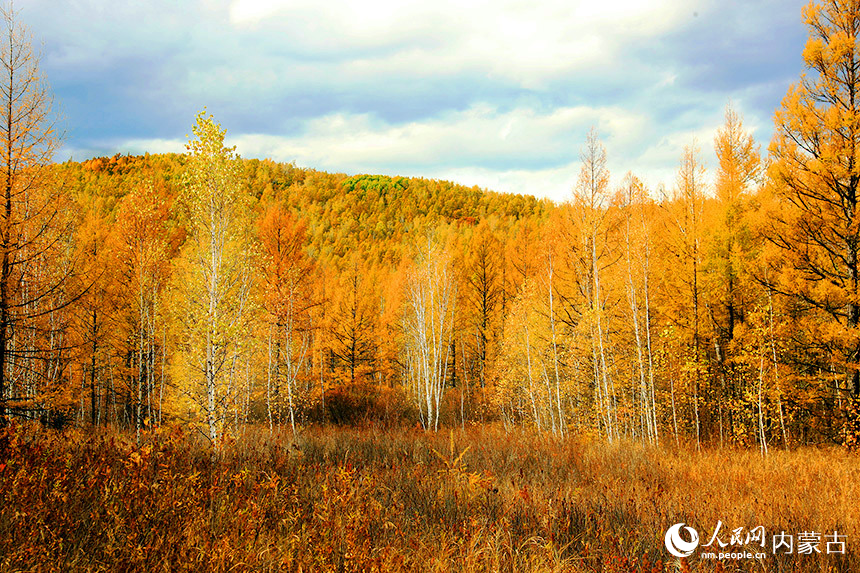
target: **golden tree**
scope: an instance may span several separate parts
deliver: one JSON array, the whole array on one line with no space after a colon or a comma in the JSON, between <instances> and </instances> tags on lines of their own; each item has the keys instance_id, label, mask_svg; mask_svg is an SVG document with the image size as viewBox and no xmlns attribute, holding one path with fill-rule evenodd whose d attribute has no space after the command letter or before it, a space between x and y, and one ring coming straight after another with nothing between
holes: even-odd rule
<instances>
[{"instance_id":1,"label":"golden tree","mask_svg":"<svg viewBox=\"0 0 860 573\"><path fill-rule=\"evenodd\" d=\"M699 158L697 149L695 145L685 147L679 167L673 197L663 202L666 227L665 244L669 259L675 264L671 272L661 273L660 278L665 295L662 302L662 313L677 331L673 331L671 343L676 347L673 351L673 361L680 371L668 375L672 421L676 442L678 437L679 400L687 394L692 399L692 412L698 445L701 437L700 393L707 371L707 342L703 322L702 269L704 230L704 211L706 199L705 170ZM679 393L676 382L680 382L689 387L689 392Z\"/></svg>"},{"instance_id":2,"label":"golden tree","mask_svg":"<svg viewBox=\"0 0 860 573\"><path fill-rule=\"evenodd\" d=\"M708 316L706 324L710 326L714 356L711 362L715 379L719 384L712 387L718 396L711 396L710 407L718 422L722 440L724 414L728 414L729 436L735 439L743 436L741 421L749 410L750 381L756 377L736 359L749 349L749 340L737 339L738 333L748 332L743 326L755 306L756 285L751 282L750 264L756 250L757 243L749 225L749 218L753 215L754 195L760 182L761 164L759 149L751 134L745 130L740 116L730 105L726 110L724 124L715 135L714 144L718 163L715 175L715 201L709 202L706 219L705 257L703 261L702 297Z\"/></svg>"},{"instance_id":3,"label":"golden tree","mask_svg":"<svg viewBox=\"0 0 860 573\"><path fill-rule=\"evenodd\" d=\"M328 346L332 369L343 371L342 379L352 385L359 381L372 379L377 358L379 306L369 269L361 269L357 260L353 260L351 264L346 265L333 297L333 308L332 319L328 326L329 342Z\"/></svg>"},{"instance_id":4,"label":"golden tree","mask_svg":"<svg viewBox=\"0 0 860 573\"><path fill-rule=\"evenodd\" d=\"M769 175L784 205L783 213L770 234L770 239L782 249L782 277L770 286L789 296L815 316L812 346L825 349L819 356L819 366L840 376L855 396L860 395L860 277L858 273L858 250L860 246L860 218L858 214L860 175L860 48L857 41L860 30L860 0L829 0L823 3L813 2L804 9L804 18L811 34L803 53L807 72L790 89L775 117L776 130L770 149L773 160Z\"/></svg>"},{"instance_id":5,"label":"golden tree","mask_svg":"<svg viewBox=\"0 0 860 573\"><path fill-rule=\"evenodd\" d=\"M635 360L632 365L638 384L638 392L632 393L639 413L634 429L638 426L638 432L641 438L652 443L659 443L654 370L654 355L652 345L652 328L651 291L649 281L651 273L651 231L648 212L653 210L653 203L644 184L634 175L628 172L616 196L622 222L621 237L624 243L625 278L627 298L629 306L628 323L635 346Z\"/></svg>"},{"instance_id":6,"label":"golden tree","mask_svg":"<svg viewBox=\"0 0 860 573\"><path fill-rule=\"evenodd\" d=\"M474 352L476 360L476 374L480 387L484 387L488 378L498 352L498 338L500 334L500 313L504 294L502 245L486 221L482 221L475 229L469 243L464 272L464 297L470 332L474 338Z\"/></svg>"},{"instance_id":7,"label":"golden tree","mask_svg":"<svg viewBox=\"0 0 860 573\"><path fill-rule=\"evenodd\" d=\"M14 10L3 8L1 12L3 25L0 53L2 76L0 83L0 225L0 423L10 407L23 413L57 405L56 394L52 400L50 393L57 389L63 368L58 355L65 342L61 336L51 336L63 321L60 312L74 297L65 292L73 267L67 255L66 242L70 236L68 213L48 168L59 142L55 127L51 93L39 69L39 55L33 51L27 30L18 23Z\"/></svg>"},{"instance_id":8,"label":"golden tree","mask_svg":"<svg viewBox=\"0 0 860 573\"><path fill-rule=\"evenodd\" d=\"M748 235L742 221L748 194L753 191L761 170L759 149L752 136L744 130L742 118L729 106L725 115L726 121L715 137L714 145L718 161L715 183L716 198L722 215L716 231L715 245L717 264L723 291L721 305L725 310L725 339L733 340L735 323L741 318L743 308L738 308L740 295L738 287L741 262L738 260L740 252L749 252L748 245L742 245L744 235Z\"/></svg>"},{"instance_id":9,"label":"golden tree","mask_svg":"<svg viewBox=\"0 0 860 573\"><path fill-rule=\"evenodd\" d=\"M125 362L129 368L128 379L129 396L137 396L128 404L134 408L135 427L138 434L145 419L160 423L164 395L165 325L163 304L169 273L169 259L174 253L170 243L170 231L168 224L171 206L166 193L149 182L139 184L123 198L117 208L111 248L117 259L114 270L121 306L117 308L115 318L123 334L123 348L117 352L127 357ZM158 350L162 353L159 365ZM156 378L159 382L156 391Z\"/></svg>"},{"instance_id":10,"label":"golden tree","mask_svg":"<svg viewBox=\"0 0 860 573\"><path fill-rule=\"evenodd\" d=\"M619 437L616 390L611 363L607 358L608 335L606 309L606 287L603 282L609 256L609 245L606 239L608 233L609 173L605 148L599 139L596 129L592 129L588 134L586 143L581 153L582 164L577 184L574 190L571 205L576 240L573 244L579 268L584 321L589 329L591 373L594 385L595 401L601 428L610 441Z\"/></svg>"},{"instance_id":11,"label":"golden tree","mask_svg":"<svg viewBox=\"0 0 860 573\"><path fill-rule=\"evenodd\" d=\"M295 407L296 385L299 374L309 358L310 340L310 309L315 305L312 294L313 263L304 255L305 229L282 205L276 203L270 206L258 223L258 235L263 254L260 271L262 292L262 303L268 325L268 360L266 398L268 418L271 430L274 417L278 423L282 423L282 401L286 398L291 427L295 434Z\"/></svg>"},{"instance_id":12,"label":"golden tree","mask_svg":"<svg viewBox=\"0 0 860 573\"><path fill-rule=\"evenodd\" d=\"M180 295L179 315L184 328L182 338L191 385L188 393L205 418L208 429L206 434L213 446L218 447L227 421L227 416L238 395L236 371L243 344L248 338L250 293L252 284L251 246L245 197L240 188L240 163L233 149L224 146L225 130L202 111L197 116L193 130L196 137L188 145L184 201L190 218L190 233L177 274L177 289Z\"/></svg>"},{"instance_id":13,"label":"golden tree","mask_svg":"<svg viewBox=\"0 0 860 573\"><path fill-rule=\"evenodd\" d=\"M103 407L102 375L109 358L106 351L109 346L108 339L110 335L116 296L114 265L115 257L109 244L110 230L104 210L104 201L93 196L85 205L82 219L77 229L76 244L80 259L84 262L80 270L79 280L83 283L85 295L81 297L73 310L74 321L71 334L76 337L77 354L83 380L80 388L87 386L89 395L89 418L92 425L100 424ZM84 419L84 399L81 403L81 418Z\"/></svg>"}]
</instances>

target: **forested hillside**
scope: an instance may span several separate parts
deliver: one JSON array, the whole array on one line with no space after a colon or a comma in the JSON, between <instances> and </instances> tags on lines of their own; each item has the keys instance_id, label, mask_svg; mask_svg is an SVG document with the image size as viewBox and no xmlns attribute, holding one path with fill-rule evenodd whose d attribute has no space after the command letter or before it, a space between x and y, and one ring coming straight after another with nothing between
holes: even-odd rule
<instances>
[{"instance_id":1,"label":"forested hillside","mask_svg":"<svg viewBox=\"0 0 860 573\"><path fill-rule=\"evenodd\" d=\"M769 445L853 439L852 394L835 353L814 332L835 326L813 308L783 295L780 283L792 274L776 260L781 235L774 237L774 213L787 209L762 167L759 148L731 109L716 139L718 171L709 178L695 149L685 150L671 188L648 189L631 173L611 190L604 149L594 132L583 150L582 173L568 203L558 204L436 181L384 176L330 174L267 161L243 160L223 148L224 131L208 116L198 115L199 154L118 156L53 165L49 175L71 201L62 211L73 228L62 259L45 257L44 266L64 265L63 303L33 318L32 353L19 363L21 382L10 385L6 411L27 416L62 416L69 422L141 428L173 421L196 425L215 442L247 423L292 425L313 422L395 421L429 428L487 420L530 425L549 432L632 437L652 442L688 440ZM203 221L218 198L230 231L220 239L224 260L210 266L216 223ZM194 177L201 172L217 187L194 196ZM216 322L206 323L206 299L223 305Z\"/></svg>"},{"instance_id":2,"label":"forested hillside","mask_svg":"<svg viewBox=\"0 0 860 573\"><path fill-rule=\"evenodd\" d=\"M42 83L12 81L7 107L23 106L3 130L5 190L0 281L0 418L17 415L59 424L113 425L137 431L169 422L197 427L215 446L248 424L295 427L308 423L402 423L430 429L490 420L552 432L652 442L739 443L761 447L828 442L854 444L857 435L860 359L856 139L854 90L858 83L843 49L839 7L809 11L811 46L803 56L813 75L792 88L775 118L776 133L766 156L730 106L714 141L716 171L707 174L695 145L680 151L676 180L650 190L631 172L610 183L605 146L593 129L581 151L581 172L568 200L561 204L438 181L382 175L341 175L242 157L224 144L226 130L204 111L197 115L185 154L106 157L58 164L49 161L58 142L45 118L48 94ZM18 76L38 70L11 62Z\"/></svg>"},{"instance_id":3,"label":"forested hillside","mask_svg":"<svg viewBox=\"0 0 860 573\"><path fill-rule=\"evenodd\" d=\"M13 5L0 1L0 519L0 573L8 571L517 571L604 573L727 572L858 572L860 410L860 0L811 0L802 13L808 34L801 75L784 93L769 131L761 126L785 88L792 29L769 3L600 2L411 3L177 2L27 4L50 38L46 59L81 133L69 137L30 36ZM498 181L524 193L509 194L444 180L400 176L397 171ZM561 180L574 181L563 200L538 199ZM206 97L218 111L180 119Z\"/></svg>"}]
</instances>

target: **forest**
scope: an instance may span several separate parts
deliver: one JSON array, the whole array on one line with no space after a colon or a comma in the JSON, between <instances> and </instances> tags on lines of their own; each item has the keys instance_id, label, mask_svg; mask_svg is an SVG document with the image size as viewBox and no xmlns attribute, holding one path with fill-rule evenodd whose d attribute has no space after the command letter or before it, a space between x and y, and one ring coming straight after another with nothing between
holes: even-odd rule
<instances>
[{"instance_id":1,"label":"forest","mask_svg":"<svg viewBox=\"0 0 860 573\"><path fill-rule=\"evenodd\" d=\"M509 570L663 571L662 531L677 520L707 528L734 516L744 525L819 527L860 532L851 512L860 426L860 149L860 4L830 0L805 9L810 38L803 56L808 71L790 89L774 117L774 137L763 150L731 105L714 139L713 173L695 142L680 151L675 180L651 189L630 171L611 186L606 149L596 129L586 136L577 183L564 203L421 178L335 173L239 156L219 122L204 109L193 119L185 154L123 155L55 163L59 128L31 43L6 12L0 101L0 480L8 480L0 499L0 569L18 570L42 550L44 570L172 567L256 570ZM790 483L799 474L805 492L819 482L846 488L827 510L783 506L748 487ZM743 489L730 514L683 508L685 480L695 482L700 498L723 476ZM65 508L71 498L94 523L120 523L130 542L76 538ZM431 483L428 491L411 491L410 464ZM186 532L179 550L160 537L170 526ZM826 570L851 571L857 564L853 550ZM405 508L426 520L406 538ZM50 522L54 537L31 546L27 541ZM91 509L123 498L132 509ZM601 480L612 480L624 495L615 501ZM491 535L493 520L504 520L506 538ZM453 530L441 557L431 547ZM663 509L653 506L652 495L667 495ZM317 507L321 482L328 510ZM104 487L103 501L83 501ZM399 489L382 488L385 474ZM743 513L758 502L770 509ZM312 555L304 544L331 552ZM767 570L790 570L779 560Z\"/></svg>"},{"instance_id":2,"label":"forest","mask_svg":"<svg viewBox=\"0 0 860 573\"><path fill-rule=\"evenodd\" d=\"M673 442L768 445L850 442L854 429L854 334L848 321L851 269L828 268L819 257L843 255L823 249L809 262L787 234L804 215L769 179L757 146L734 111L727 109L725 126L715 135L719 166L711 193L696 148L684 151L674 187L649 190L631 173L619 189L609 190L605 150L594 132L582 152L582 172L570 201L563 204L466 188L446 182L367 175L334 175L268 161L242 160L222 144L225 132L209 115L199 115L188 155L119 156L47 165L40 174L63 191L59 201L45 199L51 225L37 242L27 241L29 264L10 276L5 409L26 416L48 416L60 423L107 425L134 430L175 422L198 427L214 444L248 424L299 427L310 422L419 424L427 430L493 420L554 433ZM812 271L834 275L817 302L808 291Z\"/></svg>"},{"instance_id":3,"label":"forest","mask_svg":"<svg viewBox=\"0 0 860 573\"><path fill-rule=\"evenodd\" d=\"M605 150L596 131L589 135L576 188L566 203L495 193L445 182L384 176L330 174L264 160L243 160L224 144L225 131L206 113L198 115L187 155L112 156L45 166L16 174L39 205L23 211L12 190L18 234L6 252L3 407L9 414L135 430L176 422L198 428L215 445L247 424L299 427L311 422L419 424L427 430L491 421L549 432L619 439L789 447L793 444L854 443L857 430L856 260L853 222L844 216L853 188L791 189L795 177L835 178L839 163L827 164L788 144L794 117L786 110L785 142L777 140L766 158L731 107L715 140L718 167L710 187L696 147L684 149L673 186L649 190L630 172L619 189L609 189Z\"/></svg>"}]
</instances>

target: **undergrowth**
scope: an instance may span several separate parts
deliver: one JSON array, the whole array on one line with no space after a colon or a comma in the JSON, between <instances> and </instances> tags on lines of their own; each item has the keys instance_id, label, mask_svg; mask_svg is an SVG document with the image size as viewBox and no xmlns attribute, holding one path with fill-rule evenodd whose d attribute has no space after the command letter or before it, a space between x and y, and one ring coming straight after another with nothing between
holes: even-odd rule
<instances>
[{"instance_id":1,"label":"undergrowth","mask_svg":"<svg viewBox=\"0 0 860 573\"><path fill-rule=\"evenodd\" d=\"M557 571L627 573L682 571L860 571L855 545L860 537L860 459L842 450L813 449L772 453L766 458L745 450L692 451L552 438L526 432L506 432L495 426L428 434L416 429L393 430L308 428L296 438L257 429L225 445L218 455L177 428L150 432L139 446L130 437L115 433L74 430L62 433L15 425L0 430L0 571ZM719 538L728 543L732 529L763 527L769 537L779 531L846 535L845 554L819 554L774 556L768 546L766 559L716 560L672 557L663 545L666 529L677 522L696 528L705 544L719 521L724 525Z\"/></svg>"}]
</instances>

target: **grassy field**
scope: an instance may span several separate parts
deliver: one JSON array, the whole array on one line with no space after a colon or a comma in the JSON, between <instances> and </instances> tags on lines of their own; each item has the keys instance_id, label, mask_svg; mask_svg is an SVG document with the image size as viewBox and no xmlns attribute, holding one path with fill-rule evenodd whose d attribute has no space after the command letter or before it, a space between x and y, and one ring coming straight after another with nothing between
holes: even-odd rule
<instances>
[{"instance_id":1,"label":"grassy field","mask_svg":"<svg viewBox=\"0 0 860 573\"><path fill-rule=\"evenodd\" d=\"M174 429L150 433L140 447L123 435L74 430L62 434L15 426L0 431L0 570L15 571L580 571L621 573L668 571L860 571L860 457L835 448L774 451L764 460L757 451L650 448L634 443L606 444L480 427L429 434L409 428L384 432L327 428L304 430L295 442L289 434L271 437L264 430L239 437L214 457L204 445ZM764 527L767 541L763 559L702 559L702 546L689 558L675 559L663 546L666 529L680 521L697 529L704 545L721 521L720 540L730 543L731 529ZM820 555L773 555L770 536L776 533L821 533ZM826 553L825 534L845 535L845 554ZM722 552L745 549L729 544Z\"/></svg>"}]
</instances>

